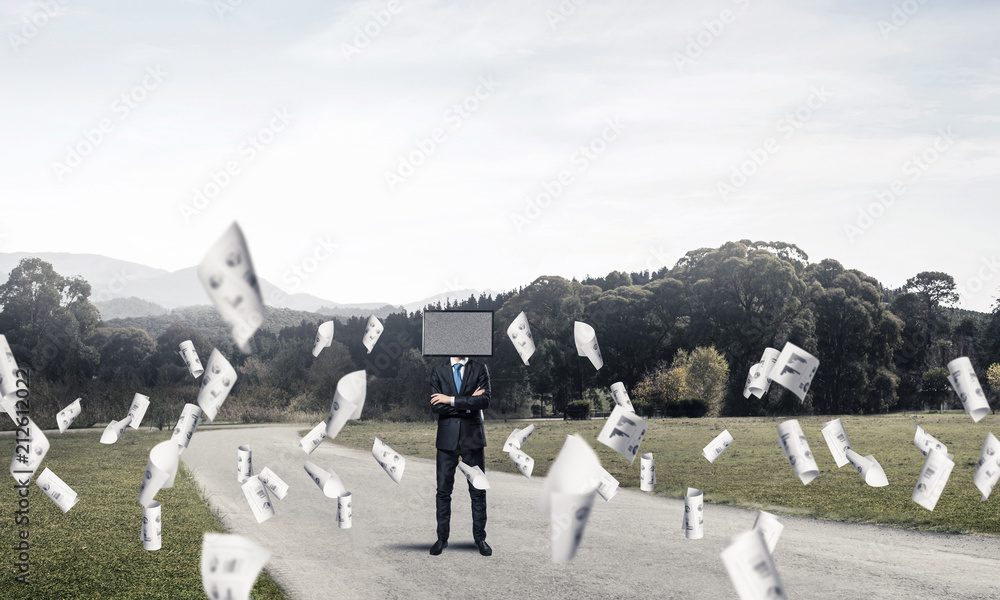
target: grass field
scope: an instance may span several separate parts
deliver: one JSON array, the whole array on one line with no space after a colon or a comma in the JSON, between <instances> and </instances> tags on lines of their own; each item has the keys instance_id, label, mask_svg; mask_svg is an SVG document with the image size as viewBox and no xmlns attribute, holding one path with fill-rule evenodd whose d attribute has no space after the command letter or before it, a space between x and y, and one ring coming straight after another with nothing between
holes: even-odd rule
<instances>
[{"instance_id":1,"label":"grass field","mask_svg":"<svg viewBox=\"0 0 1000 600\"><path fill-rule=\"evenodd\" d=\"M4 577L0 589L0 598L29 598L33 600L78 598L95 599L125 598L134 599L205 599L200 573L202 533L223 531L197 490L183 463L172 488L159 491L156 498L162 505L162 549L146 552L139 540L142 510L136 498L151 446L170 437L168 432L127 431L115 445L100 445L100 431L48 435L51 447L38 472L46 466L75 490L81 500L65 514L32 482L29 499L30 576L27 585L14 580L15 546L22 526L14 523L18 497L11 480L0 488L0 544ZM252 594L255 599L283 599L287 597L262 573L258 578ZM0 437L3 446L13 454L14 437Z\"/></svg>"},{"instance_id":2,"label":"grass field","mask_svg":"<svg viewBox=\"0 0 1000 600\"><path fill-rule=\"evenodd\" d=\"M657 480L655 493L681 499L689 486L704 490L706 502L746 506L784 514L842 521L877 523L924 530L1000 535L1000 490L984 503L972 480L985 435L992 429L1000 434L999 417L991 414L977 424L963 413L930 414L915 413L878 416L849 416L841 417L854 450L864 456L872 453L886 471L889 487L869 488L849 464L838 469L821 432L823 423L835 417L798 417L821 472L808 486L799 481L778 445L776 427L784 418L747 418L653 419L639 452L654 454ZM605 421L534 420L536 429L522 449L536 460L532 477L544 477L568 434L579 433L596 450L604 467L625 487L639 489L639 459L629 462L595 439ZM350 421L334 441L347 446L370 449L373 434L402 454L434 458L435 423L387 423ZM916 424L948 446L956 465L934 511L928 511L910 499L925 457L912 445ZM525 428L530 422L487 422L487 471L519 472L501 449L513 427ZM733 444L712 464L701 456L701 449L725 428L734 438Z\"/></svg>"}]
</instances>

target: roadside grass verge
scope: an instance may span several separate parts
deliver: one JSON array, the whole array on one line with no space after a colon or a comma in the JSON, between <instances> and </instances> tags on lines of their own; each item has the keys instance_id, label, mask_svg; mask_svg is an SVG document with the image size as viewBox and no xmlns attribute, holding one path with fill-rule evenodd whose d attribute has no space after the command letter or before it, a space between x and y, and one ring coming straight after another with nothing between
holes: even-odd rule
<instances>
[{"instance_id":1,"label":"roadside grass verge","mask_svg":"<svg viewBox=\"0 0 1000 600\"><path fill-rule=\"evenodd\" d=\"M1000 432L995 414L976 424L964 412L841 416L853 449L863 456L874 455L886 472L889 487L870 488L849 464L838 469L820 430L832 416L798 417L820 470L820 475L807 486L796 477L778 444L776 426L786 418L750 418L652 419L639 453L653 452L657 479L655 493L682 499L688 486L704 490L706 502L744 506L784 514L831 520L882 524L917 530L1000 535L1000 491L994 492L986 503L972 481L983 441L988 431ZM519 473L502 449L509 432L535 422L536 429L522 449L536 460L532 477L545 477L568 434L580 434L596 451L603 465L625 488L639 489L639 459L630 462L596 440L605 420L562 421L557 419L513 422L487 422L486 470ZM436 422L404 423L349 421L333 442L355 448L370 449L374 435L402 454L434 459ZM934 511L928 511L910 499L925 457L913 445L914 425L921 426L955 453L955 467ZM734 438L733 444L712 464L701 456L701 449L725 428Z\"/></svg>"},{"instance_id":2,"label":"roadside grass verge","mask_svg":"<svg viewBox=\"0 0 1000 600\"><path fill-rule=\"evenodd\" d=\"M68 598L195 599L206 599L201 583L200 562L202 539L204 532L224 532L202 497L182 461L173 488L161 490L155 498L162 503L162 548L157 551L145 551L140 540L142 509L136 498L151 447L169 437L170 432L127 431L115 445L100 445L100 431L75 432L71 434L46 433L52 445L37 474L46 466L77 492L80 501L65 514L31 481L29 500L29 522L27 526L14 522L19 499L11 478L0 489L0 543L3 559L0 598L64 599ZM15 580L16 545L22 528L29 531L30 570L27 585ZM283 600L287 596L262 572L255 584L251 597L260 600ZM13 454L14 437L0 437L6 456Z\"/></svg>"}]
</instances>

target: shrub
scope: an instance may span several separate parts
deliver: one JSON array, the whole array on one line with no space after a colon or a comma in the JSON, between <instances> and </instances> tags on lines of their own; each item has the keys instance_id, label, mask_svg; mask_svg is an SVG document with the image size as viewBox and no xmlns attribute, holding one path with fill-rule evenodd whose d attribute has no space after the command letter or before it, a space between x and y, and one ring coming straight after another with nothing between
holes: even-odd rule
<instances>
[{"instance_id":1,"label":"shrub","mask_svg":"<svg viewBox=\"0 0 1000 600\"><path fill-rule=\"evenodd\" d=\"M567 404L565 411L566 417L572 419L585 419L589 418L592 404L590 400L576 400Z\"/></svg>"},{"instance_id":2,"label":"shrub","mask_svg":"<svg viewBox=\"0 0 1000 600\"><path fill-rule=\"evenodd\" d=\"M709 411L709 403L702 399L689 397L681 399L676 402L667 404L664 412L666 417L682 417L699 418L704 416Z\"/></svg>"}]
</instances>

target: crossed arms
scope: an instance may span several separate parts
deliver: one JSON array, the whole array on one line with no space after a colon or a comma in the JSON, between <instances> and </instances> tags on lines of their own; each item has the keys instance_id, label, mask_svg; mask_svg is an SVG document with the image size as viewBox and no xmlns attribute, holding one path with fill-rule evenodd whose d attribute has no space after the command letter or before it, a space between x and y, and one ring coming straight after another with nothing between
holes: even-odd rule
<instances>
[{"instance_id":1,"label":"crossed arms","mask_svg":"<svg viewBox=\"0 0 1000 600\"><path fill-rule=\"evenodd\" d=\"M455 396L454 405L451 404L451 396L444 393L439 369L435 368L432 372L430 380L432 394L430 400L432 410L435 414L448 416L465 414L465 411L480 410L488 408L490 399L490 379L486 366L482 365L476 382L477 388L471 396Z\"/></svg>"}]
</instances>

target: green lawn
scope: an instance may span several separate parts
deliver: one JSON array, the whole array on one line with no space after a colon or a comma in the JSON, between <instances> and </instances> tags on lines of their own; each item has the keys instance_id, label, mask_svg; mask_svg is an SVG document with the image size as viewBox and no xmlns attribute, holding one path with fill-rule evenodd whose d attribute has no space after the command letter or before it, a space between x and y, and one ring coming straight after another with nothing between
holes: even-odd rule
<instances>
[{"instance_id":1,"label":"green lawn","mask_svg":"<svg viewBox=\"0 0 1000 600\"><path fill-rule=\"evenodd\" d=\"M655 493L681 499L689 486L704 490L706 502L746 506L780 513L835 520L878 523L924 530L1000 535L1000 489L985 504L972 479L986 432L1000 433L999 416L991 414L978 424L963 413L927 414L915 413L879 416L849 416L841 417L853 448L863 456L873 454L886 471L889 487L869 488L849 464L838 469L820 431L823 423L835 417L798 417L821 472L808 486L799 481L778 445L776 425L786 419L751 418L652 419L639 453L654 452L657 480ZM579 433L598 452L602 465L626 487L639 489L639 459L631 464L611 449L595 441L604 421L538 421L534 432L522 449L536 460L532 477L544 477L568 434ZM434 458L435 423L389 423L349 421L334 442L348 446L371 449L371 436L377 436L399 453ZM916 424L947 445L957 463L933 513L910 500L924 457L912 443ZM488 446L486 455L487 469L518 473L501 447L514 427L525 428L528 422L487 422L486 429ZM726 428L736 441L712 464L701 456L701 449Z\"/></svg>"},{"instance_id":2,"label":"green lawn","mask_svg":"<svg viewBox=\"0 0 1000 600\"><path fill-rule=\"evenodd\" d=\"M127 431L115 445L100 445L100 431L48 435L51 447L37 474L46 466L75 490L81 500L65 515L32 481L29 500L30 575L27 586L14 580L15 553L12 548L23 525L16 525L14 512L18 499L11 479L0 488L0 542L4 577L0 587L0 598L62 599L73 598L99 599L118 598L141 599L206 599L201 583L200 558L203 532L223 532L182 463L173 488L160 491L156 498L162 505L162 548L157 551L145 551L139 539L142 509L137 500L139 484L152 445L169 438L169 432ZM257 580L252 597L258 599L285 599L285 595L263 573ZM14 437L0 437L6 456L13 454Z\"/></svg>"}]
</instances>

